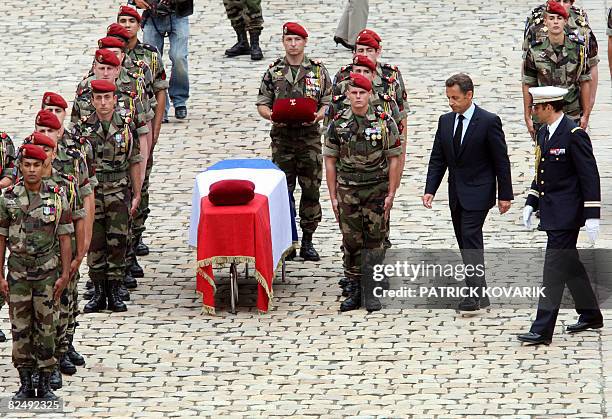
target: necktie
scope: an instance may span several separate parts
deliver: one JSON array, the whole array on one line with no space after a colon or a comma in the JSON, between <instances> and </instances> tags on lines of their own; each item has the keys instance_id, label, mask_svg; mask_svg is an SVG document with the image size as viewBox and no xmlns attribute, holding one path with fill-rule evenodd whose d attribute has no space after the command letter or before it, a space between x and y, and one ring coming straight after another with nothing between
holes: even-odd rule
<instances>
[{"instance_id":1,"label":"necktie","mask_svg":"<svg viewBox=\"0 0 612 419\"><path fill-rule=\"evenodd\" d=\"M544 144L546 144L548 142L550 135L549 129L547 125L544 132Z\"/></svg>"},{"instance_id":2,"label":"necktie","mask_svg":"<svg viewBox=\"0 0 612 419\"><path fill-rule=\"evenodd\" d=\"M460 150L462 133L463 129L463 119L465 119L466 118L462 115L458 115L458 120L457 127L456 127L453 139L453 143L455 154L455 156L458 156Z\"/></svg>"}]
</instances>

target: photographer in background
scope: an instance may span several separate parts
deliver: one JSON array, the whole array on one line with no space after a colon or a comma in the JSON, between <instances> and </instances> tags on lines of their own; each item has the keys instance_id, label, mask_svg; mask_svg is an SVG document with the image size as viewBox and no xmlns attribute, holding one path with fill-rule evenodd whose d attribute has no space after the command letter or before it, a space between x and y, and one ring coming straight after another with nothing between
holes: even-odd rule
<instances>
[{"instance_id":1,"label":"photographer in background","mask_svg":"<svg viewBox=\"0 0 612 419\"><path fill-rule=\"evenodd\" d=\"M189 96L188 55L189 21L188 17L193 13L193 0L129 0L129 3L135 5L139 8L144 9L142 25L144 33L144 42L155 46L163 56L164 52L164 38L168 36L170 45L169 50L169 56L172 63L172 68L168 91L170 100L166 100L164 122L168 122L168 113L171 101L175 111L175 118L180 119L187 118L187 108L186 103Z\"/></svg>"}]
</instances>

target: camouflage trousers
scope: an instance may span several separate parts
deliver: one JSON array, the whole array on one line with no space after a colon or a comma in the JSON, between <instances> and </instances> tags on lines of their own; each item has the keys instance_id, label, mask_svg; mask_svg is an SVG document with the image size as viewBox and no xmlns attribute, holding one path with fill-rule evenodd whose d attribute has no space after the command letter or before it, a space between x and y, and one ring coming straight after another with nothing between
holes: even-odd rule
<instances>
[{"instance_id":1,"label":"camouflage trousers","mask_svg":"<svg viewBox=\"0 0 612 419\"><path fill-rule=\"evenodd\" d=\"M302 193L299 208L300 227L304 233L314 233L322 216L320 201L320 189L322 178L322 152L321 139L318 126L299 128L283 128L273 127L270 135L272 139L271 145L273 162L284 172L286 176L292 214L296 214L294 194L297 179L301 188Z\"/></svg>"},{"instance_id":2,"label":"camouflage trousers","mask_svg":"<svg viewBox=\"0 0 612 419\"><path fill-rule=\"evenodd\" d=\"M237 31L247 30L248 31L261 31L263 28L263 18L261 4L261 0L222 0L226 10L227 16L230 21L233 28Z\"/></svg>"},{"instance_id":3,"label":"camouflage trousers","mask_svg":"<svg viewBox=\"0 0 612 419\"><path fill-rule=\"evenodd\" d=\"M141 235L145 230L145 224L149 214L150 214L149 201L149 193L150 177L153 166L153 156L149 156L142 188L141 191L141 201L136 215L133 220L132 229L133 229L132 233L134 236Z\"/></svg>"},{"instance_id":4,"label":"camouflage trousers","mask_svg":"<svg viewBox=\"0 0 612 419\"><path fill-rule=\"evenodd\" d=\"M57 306L53 299L53 288L57 278L55 274L46 279L31 281L16 278L10 271L8 276L9 292L9 315L11 320L13 344L12 355L13 363L16 368L38 368L44 371L51 371L56 364L55 351L55 341L57 314Z\"/></svg>"},{"instance_id":5,"label":"camouflage trousers","mask_svg":"<svg viewBox=\"0 0 612 419\"><path fill-rule=\"evenodd\" d=\"M384 200L388 193L388 181L376 184L360 186L337 185L337 193L339 216L339 222L342 235L343 262L345 277L353 282L361 279L362 259L362 249L382 249L386 230L386 223L384 217Z\"/></svg>"},{"instance_id":6,"label":"camouflage trousers","mask_svg":"<svg viewBox=\"0 0 612 419\"><path fill-rule=\"evenodd\" d=\"M126 266L126 253L128 244L129 209L131 201L131 196L128 178L127 177L118 181L110 182L100 181L95 190L95 216L92 237L87 259L89 268L89 276L92 281L101 280L120 281L124 278Z\"/></svg>"},{"instance_id":7,"label":"camouflage trousers","mask_svg":"<svg viewBox=\"0 0 612 419\"><path fill-rule=\"evenodd\" d=\"M67 352L71 337L74 336L76 325L76 318L79 312L78 305L78 288L79 272L71 279L61 295L58 309L56 329L55 350L55 356L58 360L65 352Z\"/></svg>"}]
</instances>

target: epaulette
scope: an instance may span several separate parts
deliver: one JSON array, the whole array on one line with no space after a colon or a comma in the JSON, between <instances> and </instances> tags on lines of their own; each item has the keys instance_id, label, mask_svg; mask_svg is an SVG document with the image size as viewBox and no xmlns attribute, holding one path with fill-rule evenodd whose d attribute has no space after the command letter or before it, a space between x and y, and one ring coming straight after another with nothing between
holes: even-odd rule
<instances>
[{"instance_id":1,"label":"epaulette","mask_svg":"<svg viewBox=\"0 0 612 419\"><path fill-rule=\"evenodd\" d=\"M349 65L341 67L340 72L341 73L342 73L348 70L348 71L352 70L353 64L349 64Z\"/></svg>"},{"instance_id":2,"label":"epaulette","mask_svg":"<svg viewBox=\"0 0 612 419\"><path fill-rule=\"evenodd\" d=\"M81 157L82 155L78 149L74 147L67 147L66 150L65 149L67 155L71 157L76 159Z\"/></svg>"},{"instance_id":3,"label":"epaulette","mask_svg":"<svg viewBox=\"0 0 612 419\"><path fill-rule=\"evenodd\" d=\"M142 47L150 51L157 53L159 53L158 49L154 46L150 44L145 43L141 43Z\"/></svg>"},{"instance_id":4,"label":"epaulette","mask_svg":"<svg viewBox=\"0 0 612 419\"><path fill-rule=\"evenodd\" d=\"M571 133L575 133L577 130L581 130L583 129L579 126L576 127L571 130Z\"/></svg>"},{"instance_id":5,"label":"epaulette","mask_svg":"<svg viewBox=\"0 0 612 419\"><path fill-rule=\"evenodd\" d=\"M542 44L543 42L543 40L541 40L535 39L531 41L530 46L531 47L535 47Z\"/></svg>"},{"instance_id":6,"label":"epaulette","mask_svg":"<svg viewBox=\"0 0 612 419\"><path fill-rule=\"evenodd\" d=\"M317 59L310 59L309 57L310 62L315 65L320 66L322 63L322 61Z\"/></svg>"},{"instance_id":7,"label":"epaulette","mask_svg":"<svg viewBox=\"0 0 612 419\"><path fill-rule=\"evenodd\" d=\"M385 120L389 119L389 115L388 113L383 111L384 112L379 112L378 110L374 110L376 111L374 112L377 118L380 118L381 120Z\"/></svg>"},{"instance_id":8,"label":"epaulette","mask_svg":"<svg viewBox=\"0 0 612 419\"><path fill-rule=\"evenodd\" d=\"M149 67L148 66L148 64L143 60L139 60L135 61L136 65L141 68Z\"/></svg>"},{"instance_id":9,"label":"epaulette","mask_svg":"<svg viewBox=\"0 0 612 419\"><path fill-rule=\"evenodd\" d=\"M60 195L65 193L64 188L58 185L47 185L47 189L49 193L50 192L57 194L61 194ZM59 174L63 177L66 176L70 176L69 175L65 175L61 173Z\"/></svg>"},{"instance_id":10,"label":"epaulette","mask_svg":"<svg viewBox=\"0 0 612 419\"><path fill-rule=\"evenodd\" d=\"M385 93L378 93L378 97L379 96L381 100L383 100L387 102L390 102L394 99L391 96Z\"/></svg>"},{"instance_id":11,"label":"epaulette","mask_svg":"<svg viewBox=\"0 0 612 419\"><path fill-rule=\"evenodd\" d=\"M393 76L382 76L381 78L391 84L396 82L398 80Z\"/></svg>"},{"instance_id":12,"label":"epaulette","mask_svg":"<svg viewBox=\"0 0 612 419\"><path fill-rule=\"evenodd\" d=\"M75 181L75 177L73 175L67 174L60 172L59 171L60 176L64 179L71 183Z\"/></svg>"},{"instance_id":13,"label":"epaulette","mask_svg":"<svg viewBox=\"0 0 612 419\"><path fill-rule=\"evenodd\" d=\"M332 97L332 102L336 103L344 100L345 98L346 100L346 95L344 94L340 95L336 95Z\"/></svg>"},{"instance_id":14,"label":"epaulette","mask_svg":"<svg viewBox=\"0 0 612 419\"><path fill-rule=\"evenodd\" d=\"M278 65L282 60L283 59L279 57L276 61L275 61L269 65L269 68L272 68Z\"/></svg>"}]
</instances>

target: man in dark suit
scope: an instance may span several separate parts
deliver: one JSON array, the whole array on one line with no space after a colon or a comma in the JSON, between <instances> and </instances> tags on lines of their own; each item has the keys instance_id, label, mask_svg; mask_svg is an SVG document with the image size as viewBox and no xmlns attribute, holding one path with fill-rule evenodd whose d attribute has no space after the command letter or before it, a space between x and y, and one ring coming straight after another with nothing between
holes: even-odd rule
<instances>
[{"instance_id":1,"label":"man in dark suit","mask_svg":"<svg viewBox=\"0 0 612 419\"><path fill-rule=\"evenodd\" d=\"M589 135L563 113L564 97L568 89L549 86L528 89L532 99L533 112L543 124L537 135L536 176L531 186L523 213L523 222L527 228L531 228L531 216L535 209L540 211L540 229L546 231L548 238L544 265L543 282L545 297L540 298L536 317L529 332L517 336L521 342L550 345L565 285L569 288L575 303L576 310L580 316L577 323L566 328L568 332L573 333L591 329L600 329L603 325L603 318L587 274L576 249L577 240L581 226L585 225L590 239L594 242L599 234L600 202L600 178Z\"/></svg>"},{"instance_id":2,"label":"man in dark suit","mask_svg":"<svg viewBox=\"0 0 612 419\"><path fill-rule=\"evenodd\" d=\"M498 205L501 215L509 210L513 198L510 165L501 121L499 117L473 104L473 83L469 76L457 73L446 81L446 92L452 112L445 114L440 117L430 158L424 196L422 197L423 205L431 209L433 200L447 169L449 170L449 204L456 238L463 257L464 264L472 265L484 264L482 228L489 210L495 205L496 195L496 183L499 189ZM458 307L460 311L475 311L490 305L488 298L482 294L481 288L486 286L484 276L472 275L466 278L466 285L472 290L471 295L463 298Z\"/></svg>"}]
</instances>

